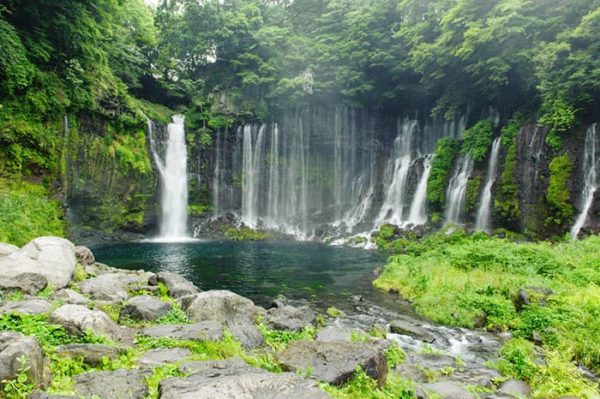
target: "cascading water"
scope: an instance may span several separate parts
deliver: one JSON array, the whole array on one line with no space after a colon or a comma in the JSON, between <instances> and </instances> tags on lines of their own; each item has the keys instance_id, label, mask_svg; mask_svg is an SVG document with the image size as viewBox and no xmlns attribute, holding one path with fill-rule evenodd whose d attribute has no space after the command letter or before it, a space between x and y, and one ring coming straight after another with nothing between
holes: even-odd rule
<instances>
[{"instance_id":1,"label":"cascading water","mask_svg":"<svg viewBox=\"0 0 600 399\"><path fill-rule=\"evenodd\" d=\"M461 157L458 163L453 176L451 178L446 193L447 196L445 218L447 223L452 224L458 224L460 223L466 199L466 194L467 184L473 170L473 159L468 155Z\"/></svg>"},{"instance_id":2,"label":"cascading water","mask_svg":"<svg viewBox=\"0 0 600 399\"><path fill-rule=\"evenodd\" d=\"M501 138L497 137L493 143L488 166L486 181L482 192L476 219L476 230L488 232L492 229L491 223L492 203L492 189L497 177L498 164L498 160L501 144Z\"/></svg>"},{"instance_id":3,"label":"cascading water","mask_svg":"<svg viewBox=\"0 0 600 399\"><path fill-rule=\"evenodd\" d=\"M149 120L149 127L151 150L161 177L161 206L160 235L156 241L184 241L189 239L187 224L188 188L187 175L187 150L185 141L184 122L184 116L176 115L168 126L168 138L163 162L157 150L152 130L152 122Z\"/></svg>"},{"instance_id":4,"label":"cascading water","mask_svg":"<svg viewBox=\"0 0 600 399\"><path fill-rule=\"evenodd\" d=\"M408 222L414 225L422 225L426 224L428 219L426 209L426 202L428 182L431 171L431 167L433 158L432 154L424 157L423 162L423 171L418 184L417 189L415 192L411 206Z\"/></svg>"},{"instance_id":5,"label":"cascading water","mask_svg":"<svg viewBox=\"0 0 600 399\"><path fill-rule=\"evenodd\" d=\"M571 230L570 234L572 239L576 240L582 228L585 224L588 218L589 213L593 203L595 194L600 184L598 176L598 172L600 169L600 157L597 157L597 152L599 146L596 130L597 126L595 123L587 130L584 151L583 167L584 181L584 187L581 196L582 207L574 225Z\"/></svg>"},{"instance_id":6,"label":"cascading water","mask_svg":"<svg viewBox=\"0 0 600 399\"><path fill-rule=\"evenodd\" d=\"M243 187L242 196L242 222L252 228L256 228L258 224L259 204L259 195L258 191L260 186L262 165L263 163L264 138L266 126L262 125L258 131L256 140L253 139L253 129L251 125L246 125L243 131L243 172L242 183Z\"/></svg>"}]
</instances>

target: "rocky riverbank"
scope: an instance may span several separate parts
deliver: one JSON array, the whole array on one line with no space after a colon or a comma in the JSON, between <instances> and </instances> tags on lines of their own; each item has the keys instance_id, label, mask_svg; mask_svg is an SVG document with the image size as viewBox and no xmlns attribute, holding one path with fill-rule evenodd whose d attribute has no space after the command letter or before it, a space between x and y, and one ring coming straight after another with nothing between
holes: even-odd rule
<instances>
[{"instance_id":1,"label":"rocky riverbank","mask_svg":"<svg viewBox=\"0 0 600 399\"><path fill-rule=\"evenodd\" d=\"M352 313L328 312L321 314L309 305L277 298L269 310L257 306L250 300L229 291L216 290L203 292L181 276L166 272L123 271L95 262L93 253L64 239L42 236L21 248L0 243L0 397L64 398L68 397L105 398L359 398L363 397L384 398L515 398L528 396L529 388L524 382L504 379L494 367L503 338L494 334L439 326L354 298Z\"/></svg>"}]
</instances>

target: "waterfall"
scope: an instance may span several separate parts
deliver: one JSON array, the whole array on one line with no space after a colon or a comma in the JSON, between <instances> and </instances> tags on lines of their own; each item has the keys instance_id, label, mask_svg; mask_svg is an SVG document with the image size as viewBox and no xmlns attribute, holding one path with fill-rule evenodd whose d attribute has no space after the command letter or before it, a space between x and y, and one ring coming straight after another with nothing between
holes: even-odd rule
<instances>
[{"instance_id":1,"label":"waterfall","mask_svg":"<svg viewBox=\"0 0 600 399\"><path fill-rule=\"evenodd\" d=\"M220 194L221 170L221 129L217 130L216 144L215 165L213 179L213 217L217 218L220 214L220 201L221 203Z\"/></svg>"},{"instance_id":2,"label":"waterfall","mask_svg":"<svg viewBox=\"0 0 600 399\"><path fill-rule=\"evenodd\" d=\"M269 177L268 200L268 215L267 226L270 228L276 228L280 216L279 211L279 202L280 180L279 174L280 168L279 141L279 129L277 124L275 124L271 132L271 137L269 157Z\"/></svg>"},{"instance_id":3,"label":"waterfall","mask_svg":"<svg viewBox=\"0 0 600 399\"><path fill-rule=\"evenodd\" d=\"M188 185L187 178L187 152L184 128L184 116L176 115L168 126L168 140L166 146L164 163L160 158L153 135L152 122L148 120L148 126L152 153L159 171L161 179L161 212L159 241L177 241L189 239L187 228Z\"/></svg>"},{"instance_id":4,"label":"waterfall","mask_svg":"<svg viewBox=\"0 0 600 399\"><path fill-rule=\"evenodd\" d=\"M423 158L423 170L411 205L408 222L414 225L422 225L426 224L428 219L426 211L426 202L428 182L431 170L433 155L429 155Z\"/></svg>"},{"instance_id":5,"label":"waterfall","mask_svg":"<svg viewBox=\"0 0 600 399\"><path fill-rule=\"evenodd\" d=\"M600 158L598 158L596 153L598 145L596 131L597 125L593 124L587 131L585 140L583 164L584 186L581 196L581 211L577 218L575 223L571 230L570 234L572 239L576 240L580 232L581 228L585 225L591 208L594 201L595 194L600 184L598 180L598 170L600 167Z\"/></svg>"},{"instance_id":6,"label":"waterfall","mask_svg":"<svg viewBox=\"0 0 600 399\"><path fill-rule=\"evenodd\" d=\"M256 228L258 224L259 204L259 194L264 146L264 133L266 129L266 125L262 125L258 131L257 137L254 142L253 135L254 128L250 125L246 125L243 131L243 171L242 184L243 188L242 193L242 222L252 228Z\"/></svg>"},{"instance_id":7,"label":"waterfall","mask_svg":"<svg viewBox=\"0 0 600 399\"><path fill-rule=\"evenodd\" d=\"M400 134L396 139L394 143L394 149L395 159L389 163L384 176L384 182L388 187L385 195L385 199L375 223L376 228L385 223L397 225L403 225L406 220L404 218L404 210L406 206L407 182L408 175L412 164L412 145L414 132L418 127L418 122L413 120L404 120L399 127Z\"/></svg>"},{"instance_id":8,"label":"waterfall","mask_svg":"<svg viewBox=\"0 0 600 399\"><path fill-rule=\"evenodd\" d=\"M473 170L473 159L468 155L460 159L453 175L450 180L447 190L446 213L445 212L446 223L457 224L461 222L460 218L465 204L467 184L470 176Z\"/></svg>"},{"instance_id":9,"label":"waterfall","mask_svg":"<svg viewBox=\"0 0 600 399\"><path fill-rule=\"evenodd\" d=\"M485 185L482 192L476 220L476 230L488 232L492 229L491 223L492 203L492 189L497 177L498 159L500 150L501 138L497 137L493 143L489 161L487 175Z\"/></svg>"}]
</instances>

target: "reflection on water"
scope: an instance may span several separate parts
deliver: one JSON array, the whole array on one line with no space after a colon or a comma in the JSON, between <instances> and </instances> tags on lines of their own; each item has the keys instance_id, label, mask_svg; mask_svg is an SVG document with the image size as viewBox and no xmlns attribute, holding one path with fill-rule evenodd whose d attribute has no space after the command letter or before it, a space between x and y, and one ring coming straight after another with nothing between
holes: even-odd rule
<instances>
[{"instance_id":1,"label":"reflection on water","mask_svg":"<svg viewBox=\"0 0 600 399\"><path fill-rule=\"evenodd\" d=\"M385 259L379 254L358 249L332 247L320 244L295 242L250 242L203 241L190 243L135 243L117 244L94 249L98 261L116 267L127 269L142 269L153 272L164 271L179 273L192 281L203 290L216 289L227 289L248 297L261 304L266 304L280 293L292 299L307 298L324 305L344 302L349 295L361 295L368 298L378 294L372 290L373 269L384 265Z\"/></svg>"}]
</instances>

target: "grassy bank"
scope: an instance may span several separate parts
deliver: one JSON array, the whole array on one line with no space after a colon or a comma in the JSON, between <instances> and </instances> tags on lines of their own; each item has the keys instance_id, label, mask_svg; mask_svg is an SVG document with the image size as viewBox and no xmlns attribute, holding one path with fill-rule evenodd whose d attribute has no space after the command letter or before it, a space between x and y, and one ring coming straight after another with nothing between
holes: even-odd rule
<instances>
[{"instance_id":1,"label":"grassy bank","mask_svg":"<svg viewBox=\"0 0 600 399\"><path fill-rule=\"evenodd\" d=\"M60 202L50 198L48 190L42 184L25 182L17 179L6 179L0 178L0 242L5 242L20 246L25 244L35 237L46 235L65 236L65 227Z\"/></svg>"},{"instance_id":2,"label":"grassy bank","mask_svg":"<svg viewBox=\"0 0 600 399\"><path fill-rule=\"evenodd\" d=\"M575 364L584 365L596 373L600 372L600 249L600 237L596 236L579 242L554 244L546 243L517 243L480 234L468 236L461 232L451 234L439 233L414 242L407 242L400 246L401 254L391 257L383 273L375 282L376 286L385 290L396 291L413 302L420 313L440 323L464 327L481 327L495 331L510 331L514 338L504 350L500 369L507 375L525 379L532 384L536 397L557 397L564 394L589 395L597 389L580 377ZM547 359L543 364L536 364L531 341L536 341L543 349Z\"/></svg>"}]
</instances>

